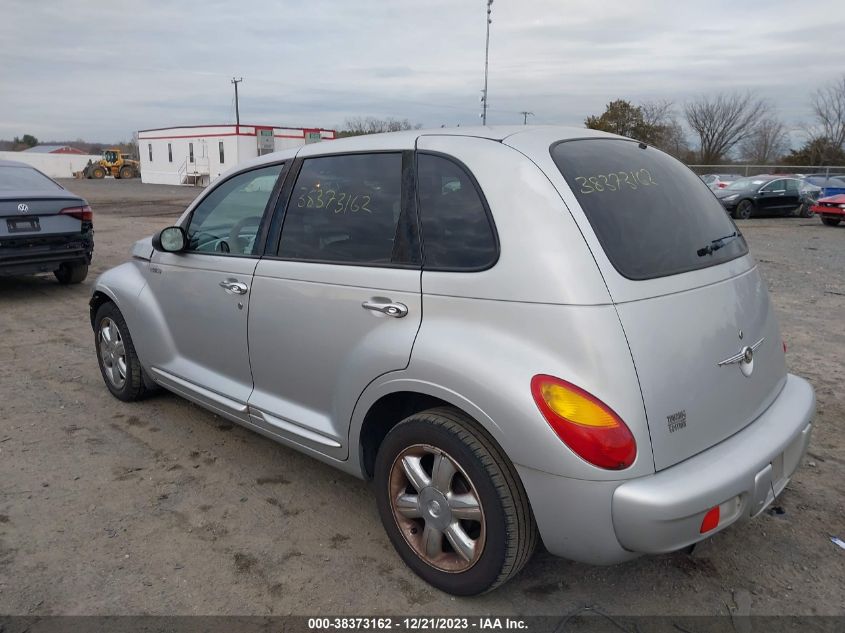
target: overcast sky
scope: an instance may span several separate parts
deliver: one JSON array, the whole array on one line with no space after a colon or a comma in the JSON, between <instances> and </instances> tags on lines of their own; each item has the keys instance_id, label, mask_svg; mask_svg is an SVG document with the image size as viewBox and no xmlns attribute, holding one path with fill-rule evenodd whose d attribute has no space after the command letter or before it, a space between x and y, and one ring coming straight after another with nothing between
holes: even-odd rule
<instances>
[{"instance_id":1,"label":"overcast sky","mask_svg":"<svg viewBox=\"0 0 845 633\"><path fill-rule=\"evenodd\" d=\"M240 110L243 123L340 128L348 116L404 117L428 127L477 124L484 63L485 0L354 0L146 1L0 0L0 139L30 133L43 140L80 138L104 142L128 139L137 129L234 121L232 75L242 76ZM494 0L491 32L488 123L521 123L521 109L535 112L529 122L581 125L587 115L601 112L608 101L621 97L632 100L669 99L678 104L703 93L751 89L771 101L784 121L796 131L809 119L808 93L845 73L845 8L842 0L694 0L557 0Z\"/></svg>"}]
</instances>

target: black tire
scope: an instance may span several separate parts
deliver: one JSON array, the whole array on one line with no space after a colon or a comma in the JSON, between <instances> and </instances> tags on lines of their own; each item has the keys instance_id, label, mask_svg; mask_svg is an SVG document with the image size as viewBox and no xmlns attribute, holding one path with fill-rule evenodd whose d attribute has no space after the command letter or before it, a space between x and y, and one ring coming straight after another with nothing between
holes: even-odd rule
<instances>
[{"instance_id":1,"label":"black tire","mask_svg":"<svg viewBox=\"0 0 845 633\"><path fill-rule=\"evenodd\" d=\"M120 311L114 303L106 301L97 311L94 321L94 336L95 348L98 364L105 384L113 396L123 401L130 402L142 399L156 390L154 383L147 377L139 361L132 339L125 321ZM109 370L105 363L102 349L101 326L107 320L113 322L118 329L125 353L125 378L122 386L113 383L108 374Z\"/></svg>"},{"instance_id":2,"label":"black tire","mask_svg":"<svg viewBox=\"0 0 845 633\"><path fill-rule=\"evenodd\" d=\"M809 218L813 217L814 213L812 210L812 202L806 201L802 203L800 209L800 216L803 218Z\"/></svg>"},{"instance_id":3,"label":"black tire","mask_svg":"<svg viewBox=\"0 0 845 633\"><path fill-rule=\"evenodd\" d=\"M88 264L80 263L74 264L63 264L53 272L59 283L64 285L71 284L76 284L80 283L86 279L88 272Z\"/></svg>"},{"instance_id":4,"label":"black tire","mask_svg":"<svg viewBox=\"0 0 845 633\"><path fill-rule=\"evenodd\" d=\"M130 179L134 177L134 171L132 167L128 166L125 166L120 169L119 174L119 178L124 179Z\"/></svg>"},{"instance_id":5,"label":"black tire","mask_svg":"<svg viewBox=\"0 0 845 633\"><path fill-rule=\"evenodd\" d=\"M402 559L421 578L438 589L454 595L469 596L493 590L518 573L530 558L537 544L538 534L526 493L511 463L496 444L465 414L450 407L440 407L412 415L391 429L380 446L376 459L374 482L379 512L387 534ZM480 552L468 568L456 571L445 571L436 567L413 548L408 539L417 533L414 528L409 529L407 539L394 512L391 474L398 465L400 456L422 445L435 451L441 451L456 463L459 469L453 480L467 481L480 502L484 539ZM449 549L449 539L442 538L445 549ZM424 526L424 519L414 519Z\"/></svg>"},{"instance_id":6,"label":"black tire","mask_svg":"<svg viewBox=\"0 0 845 633\"><path fill-rule=\"evenodd\" d=\"M840 224L841 220L840 218L826 217L822 217L821 219L823 224L824 224L828 226L836 226Z\"/></svg>"},{"instance_id":7,"label":"black tire","mask_svg":"<svg viewBox=\"0 0 845 633\"><path fill-rule=\"evenodd\" d=\"M745 200L741 200L737 205L732 216L736 219L740 219L745 220L750 218L752 214L754 209L754 205L752 201L747 199Z\"/></svg>"},{"instance_id":8,"label":"black tire","mask_svg":"<svg viewBox=\"0 0 845 633\"><path fill-rule=\"evenodd\" d=\"M105 169L99 166L94 168L91 172L91 177L94 179L103 179L106 175Z\"/></svg>"}]
</instances>

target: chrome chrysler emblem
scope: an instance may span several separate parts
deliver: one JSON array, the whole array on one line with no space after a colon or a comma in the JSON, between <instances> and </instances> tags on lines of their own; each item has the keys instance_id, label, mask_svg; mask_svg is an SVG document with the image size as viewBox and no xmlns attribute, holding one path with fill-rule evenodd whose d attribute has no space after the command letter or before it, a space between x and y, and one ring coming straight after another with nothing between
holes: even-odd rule
<instances>
[{"instance_id":1,"label":"chrome chrysler emblem","mask_svg":"<svg viewBox=\"0 0 845 633\"><path fill-rule=\"evenodd\" d=\"M24 213L28 212L29 208L27 204L23 203L20 203L17 208L18 208L18 211Z\"/></svg>"},{"instance_id":2,"label":"chrome chrysler emblem","mask_svg":"<svg viewBox=\"0 0 845 633\"><path fill-rule=\"evenodd\" d=\"M738 353L719 362L718 366L722 366L739 363L743 375L750 376L753 371L754 351L765 341L765 336L752 345L743 347Z\"/></svg>"}]
</instances>

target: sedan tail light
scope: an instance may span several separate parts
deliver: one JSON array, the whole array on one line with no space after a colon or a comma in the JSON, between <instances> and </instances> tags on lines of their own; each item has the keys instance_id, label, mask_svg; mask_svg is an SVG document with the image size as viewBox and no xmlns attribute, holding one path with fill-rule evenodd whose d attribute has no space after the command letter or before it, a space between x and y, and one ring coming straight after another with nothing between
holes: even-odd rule
<instances>
[{"instance_id":1,"label":"sedan tail light","mask_svg":"<svg viewBox=\"0 0 845 633\"><path fill-rule=\"evenodd\" d=\"M727 188L728 184L729 183L721 182L717 185L719 189L722 189Z\"/></svg>"},{"instance_id":2,"label":"sedan tail light","mask_svg":"<svg viewBox=\"0 0 845 633\"><path fill-rule=\"evenodd\" d=\"M62 209L59 213L63 215L67 215L85 222L93 222L93 216L92 209L87 205L83 206L70 207Z\"/></svg>"},{"instance_id":3,"label":"sedan tail light","mask_svg":"<svg viewBox=\"0 0 845 633\"><path fill-rule=\"evenodd\" d=\"M609 407L593 395L574 385L558 378L543 374L532 377L531 389L534 400L546 420L557 435L566 445L587 462L604 469L619 470L629 467L635 460L637 452L635 439L621 418Z\"/></svg>"}]
</instances>

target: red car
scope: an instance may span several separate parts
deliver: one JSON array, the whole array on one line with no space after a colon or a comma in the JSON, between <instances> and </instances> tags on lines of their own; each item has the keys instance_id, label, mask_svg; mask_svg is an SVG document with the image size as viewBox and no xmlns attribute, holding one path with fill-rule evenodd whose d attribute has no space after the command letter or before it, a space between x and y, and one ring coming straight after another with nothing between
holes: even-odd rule
<instances>
[{"instance_id":1,"label":"red car","mask_svg":"<svg viewBox=\"0 0 845 633\"><path fill-rule=\"evenodd\" d=\"M845 193L819 199L811 208L812 212L820 216L824 225L834 226L838 225L845 217Z\"/></svg>"}]
</instances>

